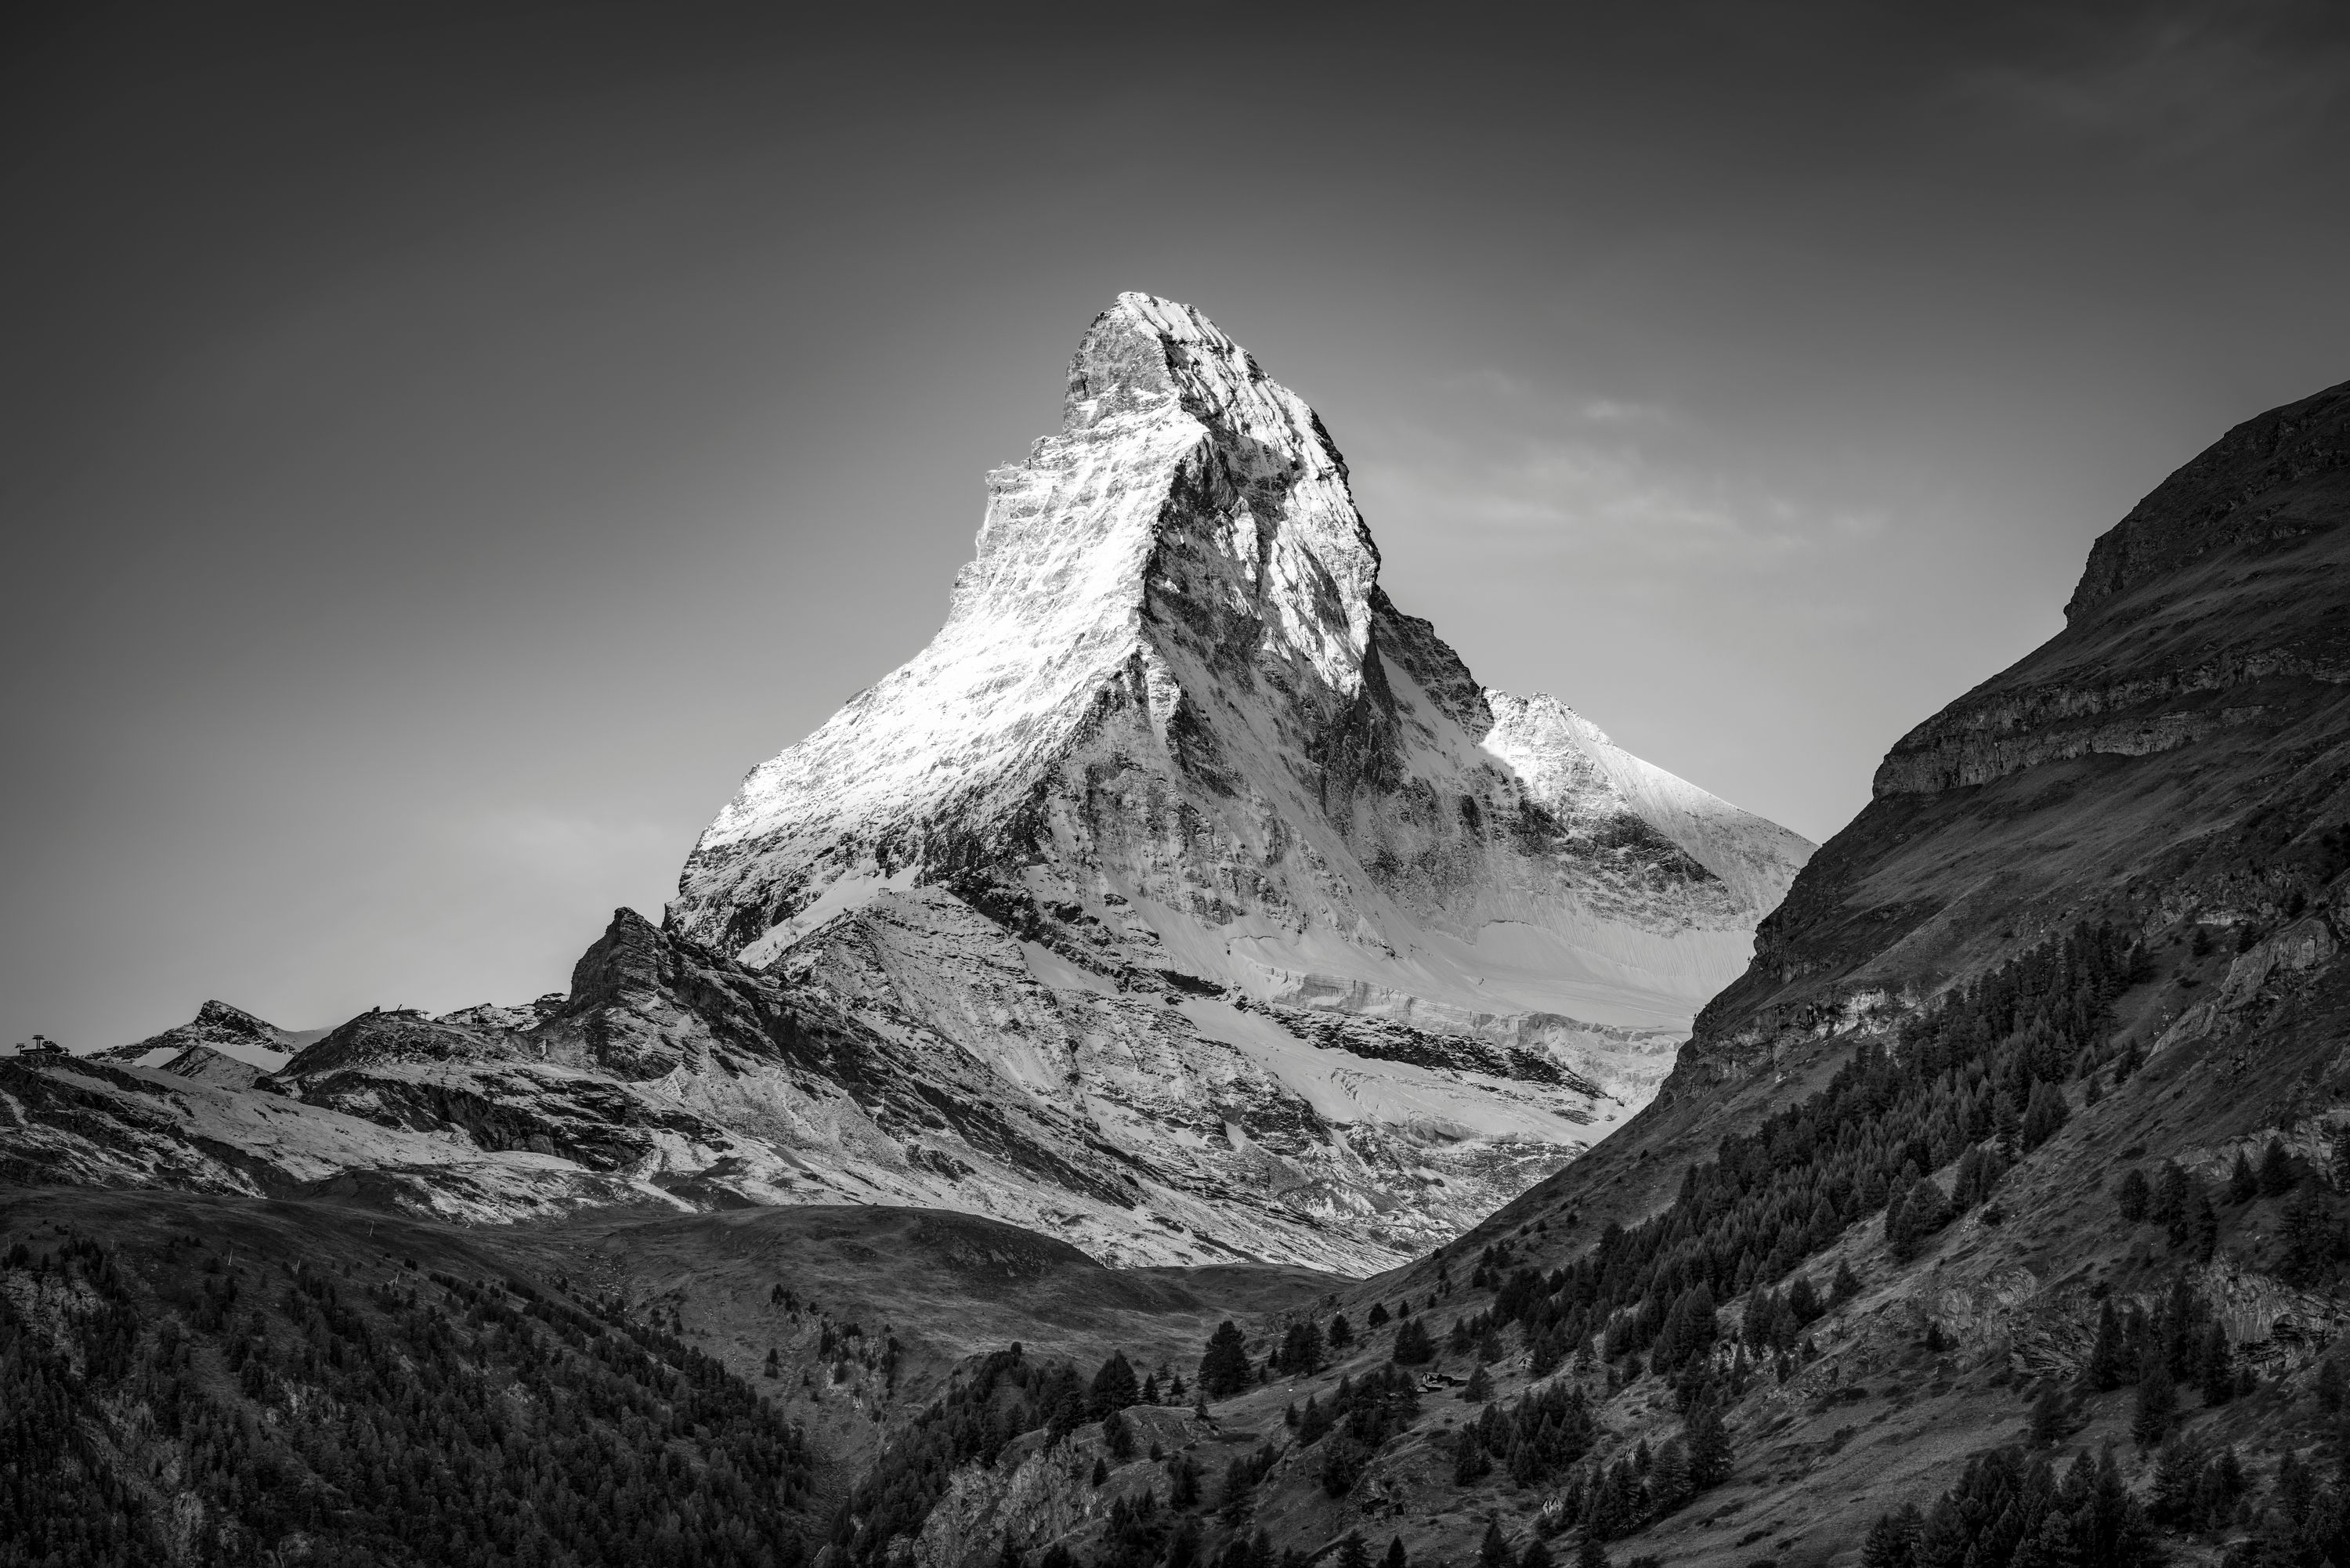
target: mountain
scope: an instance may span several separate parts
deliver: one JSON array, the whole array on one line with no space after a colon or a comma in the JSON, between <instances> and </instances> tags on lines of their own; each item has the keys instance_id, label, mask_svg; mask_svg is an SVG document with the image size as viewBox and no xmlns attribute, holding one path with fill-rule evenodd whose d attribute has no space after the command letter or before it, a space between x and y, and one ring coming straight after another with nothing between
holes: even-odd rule
<instances>
[{"instance_id":1,"label":"mountain","mask_svg":"<svg viewBox=\"0 0 2350 1568\"><path fill-rule=\"evenodd\" d=\"M298 1033L283 1030L227 1003L216 1000L204 1002L192 1021L134 1044L99 1054L103 1060L162 1070L177 1076L247 1088L264 1075L283 1067L296 1053L328 1032L323 1030Z\"/></svg>"},{"instance_id":2,"label":"mountain","mask_svg":"<svg viewBox=\"0 0 2350 1568\"><path fill-rule=\"evenodd\" d=\"M1248 1568L1394 1544L1406 1564L1578 1556L1725 1568L2113 1568L2350 1561L2340 1417L2350 1295L2350 385L2249 421L2164 483L2096 545L2061 635L1902 738L1860 817L1810 859L1652 1101L1605 1141L1420 1259L1367 1280L1247 1261L1191 1269L1101 1265L1178 1189L1085 1106L1005 1089L1004 1069L924 1016L1068 991L1169 1016L1165 1070L1190 1071L1199 1000L1361 1050L1367 1031L1432 1052L1482 1044L1245 980L1169 916L1091 941L1079 916L1006 893L1069 874L1064 838L998 837L933 862L920 831L754 934L619 913L558 995L524 1008L364 1014L243 1089L130 1060L0 1058L0 1459L28 1477L0 1534L79 1562L385 1553L401 1524L434 1551L658 1552L840 1568L982 1568L1007 1561ZM1735 897L1739 862L1663 780L1561 718L1505 761L1530 793L1606 784ZM1236 1183L1188 1193L1206 1226L1301 1249L1344 1235ZM689 887L781 888L797 844L784 816L688 867ZM1487 691L1489 755L1510 751L1524 711ZM1328 886L1409 907L1359 856ZM1036 1214L1025 1227L949 1210L993 1204ZM1027 795L1053 823L1058 763ZM1393 804L1369 785L1347 835ZM388 1433L417 1464L370 1462ZM229 1009L209 1029L269 1031Z\"/></svg>"},{"instance_id":3,"label":"mountain","mask_svg":"<svg viewBox=\"0 0 2350 1568\"><path fill-rule=\"evenodd\" d=\"M1780 898L1811 846L1624 752L1563 704L1482 688L1432 629L1389 602L1341 459L1314 411L1189 306L1128 294L1093 323L1072 362L1063 430L989 478L990 507L944 628L924 651L750 777L696 846L662 926L621 910L557 995L441 1015L380 1010L300 1038L217 1002L178 1030L89 1059L0 1062L0 1153L23 1179L292 1198L329 1193L468 1223L545 1219L583 1208L879 1203L971 1211L1060 1237L1117 1264L1201 1264L1257 1258L1367 1274L1451 1236L1576 1155L1653 1094L1698 1006L1747 961L1754 923Z\"/></svg>"},{"instance_id":4,"label":"mountain","mask_svg":"<svg viewBox=\"0 0 2350 1568\"><path fill-rule=\"evenodd\" d=\"M1750 970L1708 1005L1658 1098L1604 1144L1428 1258L1343 1294L1345 1311L1410 1298L1430 1322L1498 1327L1497 1402L1523 1411L1533 1390L1583 1386L1597 1428L1550 1492L1513 1493L1508 1450L1482 1480L1441 1441L1399 1443L1366 1477L1442 1526L1406 1532L1412 1548L1460 1559L1491 1511L1513 1539L1595 1519L1616 1550L1685 1564L1850 1563L1878 1516L1918 1504L1945 1560L2004 1565L2048 1550L2095 1568L2147 1563L2157 1543L2200 1562L2232 1538L2253 1562L2340 1553L2350 1542L2350 1496L2293 1468L2340 1450L2326 1370L2350 1312L2350 383L2249 420L2170 477L2095 543L2059 635L1903 736L1877 772L1871 804L1813 857L1760 933ZM1723 1414L1733 1456L1727 1482L1672 1509L1606 1479L1635 1445L1690 1441L1691 1393ZM2061 1509L2037 1503L2015 1533L1989 1530L2007 1499L2076 1485Z\"/></svg>"},{"instance_id":5,"label":"mountain","mask_svg":"<svg viewBox=\"0 0 2350 1568\"><path fill-rule=\"evenodd\" d=\"M1653 1092L1698 1005L1744 967L1752 936L1812 846L1625 753L1561 703L1482 688L1435 631L1389 601L1341 458L1314 411L1190 306L1129 293L1093 323L1071 364L1062 430L988 478L988 512L944 627L926 649L753 774L704 834L684 868L668 929L885 1028L914 1023L985 1070L984 1096L1115 1147L1140 1188L1128 1221L1093 1212L1108 1256L1197 1261L1214 1244L1360 1271L1440 1240L1586 1147ZM1239 1230L1198 1211L1256 1208Z\"/></svg>"}]
</instances>

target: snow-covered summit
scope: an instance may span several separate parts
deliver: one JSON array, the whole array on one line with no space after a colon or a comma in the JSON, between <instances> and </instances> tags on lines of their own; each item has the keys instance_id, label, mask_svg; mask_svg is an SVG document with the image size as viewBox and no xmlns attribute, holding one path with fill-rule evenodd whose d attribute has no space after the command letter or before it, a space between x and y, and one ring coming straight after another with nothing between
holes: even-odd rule
<instances>
[{"instance_id":1,"label":"snow-covered summit","mask_svg":"<svg viewBox=\"0 0 2350 1568\"><path fill-rule=\"evenodd\" d=\"M999 1072L1004 1094L1049 1100L1191 1192L1269 1157L1286 1173L1272 1184L1242 1182L1232 1202L1295 1201L1376 1254L1425 1242L1561 1161L1651 1093L1698 1006L1746 965L1753 930L1811 850L1804 841L1621 751L1565 706L1483 689L1431 628L1390 603L1340 454L1313 410L1191 306L1128 293L1087 328L1070 368L1062 430L988 478L988 509L945 625L929 647L752 774L696 845L668 916L673 932L890 1017L915 1020ZM1268 1143L1231 1117L1184 1132L1202 1096L1241 1083L1295 1102L1292 1134Z\"/></svg>"},{"instance_id":2,"label":"snow-covered summit","mask_svg":"<svg viewBox=\"0 0 2350 1568\"><path fill-rule=\"evenodd\" d=\"M1343 701L1359 689L1378 556L1347 486L1344 466L1309 407L1263 376L1245 351L1188 306L1127 293L1089 328L1071 366L1063 431L1037 441L1027 462L993 471L975 559L959 576L947 624L922 654L847 704L815 734L755 770L701 839L672 914L685 930L741 948L797 914L837 876L967 852L941 840L992 832L1021 811L1035 779L1058 761L1104 694L1122 688L1170 720L1178 691L1144 624L1150 604L1212 621L1240 611L1270 669L1288 670L1316 695ZM1214 582L1188 582L1192 553L1210 556ZM1205 539L1186 524L1212 521Z\"/></svg>"},{"instance_id":3,"label":"snow-covered summit","mask_svg":"<svg viewBox=\"0 0 2350 1568\"><path fill-rule=\"evenodd\" d=\"M1723 880L1742 909L1756 921L1774 909L1815 846L1792 831L1736 806L1617 747L1600 728L1546 693L1522 699L1490 688L1484 693L1496 722L1482 742L1545 799L1607 798L1644 820Z\"/></svg>"}]
</instances>

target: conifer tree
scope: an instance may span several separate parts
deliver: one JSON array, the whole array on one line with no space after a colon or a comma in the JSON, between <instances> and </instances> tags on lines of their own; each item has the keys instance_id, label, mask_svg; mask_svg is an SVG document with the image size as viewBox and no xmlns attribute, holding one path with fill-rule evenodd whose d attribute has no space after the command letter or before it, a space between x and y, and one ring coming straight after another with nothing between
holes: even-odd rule
<instances>
[{"instance_id":1,"label":"conifer tree","mask_svg":"<svg viewBox=\"0 0 2350 1568\"><path fill-rule=\"evenodd\" d=\"M2313 1182L2297 1190L2285 1205L2282 1228L2285 1251L2282 1271L2287 1279L2296 1283L2311 1283L2336 1249L2337 1234L2327 1223L2327 1211Z\"/></svg>"},{"instance_id":2,"label":"conifer tree","mask_svg":"<svg viewBox=\"0 0 2350 1568\"><path fill-rule=\"evenodd\" d=\"M2162 1525L2192 1525L2197 1484L2207 1460L2203 1446L2183 1434L2175 1433L2166 1438L2158 1451L2147 1495L2147 1504L2152 1519Z\"/></svg>"},{"instance_id":3,"label":"conifer tree","mask_svg":"<svg viewBox=\"0 0 2350 1568\"><path fill-rule=\"evenodd\" d=\"M1197 1386L1203 1404L1207 1399L1225 1397L1247 1387L1253 1373L1245 1349L1244 1336L1230 1319L1224 1320L1211 1336L1198 1370Z\"/></svg>"},{"instance_id":4,"label":"conifer tree","mask_svg":"<svg viewBox=\"0 0 2350 1568\"><path fill-rule=\"evenodd\" d=\"M1456 1487L1466 1487L1473 1484L1491 1472L1492 1464L1473 1426L1463 1428L1455 1438L1453 1482Z\"/></svg>"},{"instance_id":5,"label":"conifer tree","mask_svg":"<svg viewBox=\"0 0 2350 1568\"><path fill-rule=\"evenodd\" d=\"M2182 1223L2186 1216L2189 1179L2184 1169L2172 1161L2166 1160L2160 1168L2154 1183L2151 1201L2145 1216L2155 1224L2174 1228Z\"/></svg>"},{"instance_id":6,"label":"conifer tree","mask_svg":"<svg viewBox=\"0 0 2350 1568\"><path fill-rule=\"evenodd\" d=\"M1488 1527L1481 1542L1478 1558L1480 1568L1509 1568L1513 1556L1496 1518L1489 1518Z\"/></svg>"},{"instance_id":7,"label":"conifer tree","mask_svg":"<svg viewBox=\"0 0 2350 1568\"><path fill-rule=\"evenodd\" d=\"M1720 1408L1710 1402L1692 1407L1685 1420L1689 1471L1693 1487L1702 1491L1728 1479L1735 1463L1732 1448Z\"/></svg>"},{"instance_id":8,"label":"conifer tree","mask_svg":"<svg viewBox=\"0 0 2350 1568\"><path fill-rule=\"evenodd\" d=\"M2175 1386L2166 1357L2158 1354L2148 1356L2140 1378L2132 1429L2133 1438L2142 1450L2157 1449L2170 1431L2175 1418L2177 1400Z\"/></svg>"},{"instance_id":9,"label":"conifer tree","mask_svg":"<svg viewBox=\"0 0 2350 1568\"><path fill-rule=\"evenodd\" d=\"M1199 1503L1201 1493L1200 1471L1190 1453L1178 1453L1169 1460L1170 1482L1169 1502L1176 1510L1187 1510Z\"/></svg>"},{"instance_id":10,"label":"conifer tree","mask_svg":"<svg viewBox=\"0 0 2350 1568\"><path fill-rule=\"evenodd\" d=\"M2120 1218L2126 1223L2134 1225L2147 1218L2151 1197L2149 1183L2141 1169L2133 1168L2124 1174L2116 1187L2116 1206Z\"/></svg>"},{"instance_id":11,"label":"conifer tree","mask_svg":"<svg viewBox=\"0 0 2350 1568\"><path fill-rule=\"evenodd\" d=\"M1393 1535L1383 1561L1383 1568L1409 1568L1409 1555L1399 1535Z\"/></svg>"},{"instance_id":12,"label":"conifer tree","mask_svg":"<svg viewBox=\"0 0 2350 1568\"><path fill-rule=\"evenodd\" d=\"M2123 1344L2118 1317L2109 1298L2101 1302L2097 1325L2091 1351L2083 1366L2080 1382L2085 1389L2093 1392L2107 1391L2119 1386L2125 1373Z\"/></svg>"},{"instance_id":13,"label":"conifer tree","mask_svg":"<svg viewBox=\"0 0 2350 1568\"><path fill-rule=\"evenodd\" d=\"M2237 1154L2228 1181L2228 1195L2230 1201L2240 1205L2251 1202L2260 1192L2259 1182L2244 1152L2240 1149Z\"/></svg>"},{"instance_id":14,"label":"conifer tree","mask_svg":"<svg viewBox=\"0 0 2350 1568\"><path fill-rule=\"evenodd\" d=\"M1848 1261L1840 1261L1830 1288L1830 1301L1832 1305L1840 1306L1856 1298L1861 1290L1860 1282L1853 1272Z\"/></svg>"},{"instance_id":15,"label":"conifer tree","mask_svg":"<svg viewBox=\"0 0 2350 1568\"><path fill-rule=\"evenodd\" d=\"M2006 1089L2001 1089L1994 1095L1992 1122L2002 1151L2012 1155L2021 1142L2023 1122L2022 1112L2013 1094Z\"/></svg>"},{"instance_id":16,"label":"conifer tree","mask_svg":"<svg viewBox=\"0 0 2350 1568\"><path fill-rule=\"evenodd\" d=\"M1492 1381L1485 1365L1477 1365L1460 1397L1467 1401L1477 1404L1485 1404L1492 1399Z\"/></svg>"},{"instance_id":17,"label":"conifer tree","mask_svg":"<svg viewBox=\"0 0 2350 1568\"><path fill-rule=\"evenodd\" d=\"M2257 1178L2260 1195L2267 1197L2282 1197L2293 1189L2293 1173L2291 1157L2281 1139L2272 1136L2264 1147Z\"/></svg>"},{"instance_id":18,"label":"conifer tree","mask_svg":"<svg viewBox=\"0 0 2350 1568\"><path fill-rule=\"evenodd\" d=\"M1690 1473L1687 1449L1679 1438L1667 1440L1658 1451L1649 1473L1648 1484L1656 1513L1660 1516L1670 1513L1687 1502L1697 1490Z\"/></svg>"},{"instance_id":19,"label":"conifer tree","mask_svg":"<svg viewBox=\"0 0 2350 1568\"><path fill-rule=\"evenodd\" d=\"M2202 1391L2204 1404L2208 1407L2219 1406L2230 1400L2235 1395L2236 1369L2227 1334L2222 1324L2215 1319L2206 1329L2199 1354L2197 1380Z\"/></svg>"},{"instance_id":20,"label":"conifer tree","mask_svg":"<svg viewBox=\"0 0 2350 1568\"><path fill-rule=\"evenodd\" d=\"M2038 1148L2058 1131L2068 1118L2069 1109L2062 1091L2055 1084L2043 1079L2034 1083L2020 1131L2022 1146L2027 1152Z\"/></svg>"},{"instance_id":21,"label":"conifer tree","mask_svg":"<svg viewBox=\"0 0 2350 1568\"><path fill-rule=\"evenodd\" d=\"M1579 1545L1575 1560L1575 1568L1613 1568L1605 1546L1596 1532L1586 1531Z\"/></svg>"},{"instance_id":22,"label":"conifer tree","mask_svg":"<svg viewBox=\"0 0 2350 1568\"><path fill-rule=\"evenodd\" d=\"M2063 1389L2052 1383L2039 1397L2033 1407L2030 1428L2030 1441L2034 1448L2051 1448L2063 1439L2069 1428L2069 1403Z\"/></svg>"},{"instance_id":23,"label":"conifer tree","mask_svg":"<svg viewBox=\"0 0 2350 1568\"><path fill-rule=\"evenodd\" d=\"M1921 1177L1887 1210L1884 1236L1889 1252L1898 1261L1906 1262L1918 1255L1928 1240L1947 1222L1949 1216L1943 1195L1930 1179Z\"/></svg>"},{"instance_id":24,"label":"conifer tree","mask_svg":"<svg viewBox=\"0 0 2350 1568\"><path fill-rule=\"evenodd\" d=\"M1273 1358L1276 1369L1291 1376L1307 1376L1318 1370L1322 1364L1322 1334L1318 1326L1311 1318L1288 1325L1282 1344Z\"/></svg>"},{"instance_id":25,"label":"conifer tree","mask_svg":"<svg viewBox=\"0 0 2350 1568\"><path fill-rule=\"evenodd\" d=\"M1341 1542L1336 1556L1337 1568L1370 1568L1367 1551L1358 1531L1350 1531Z\"/></svg>"},{"instance_id":26,"label":"conifer tree","mask_svg":"<svg viewBox=\"0 0 2350 1568\"><path fill-rule=\"evenodd\" d=\"M1971 1545L1967 1521L1952 1493L1945 1492L1927 1512L1913 1548L1913 1568L1964 1568Z\"/></svg>"},{"instance_id":27,"label":"conifer tree","mask_svg":"<svg viewBox=\"0 0 2350 1568\"><path fill-rule=\"evenodd\" d=\"M1981 1147L1970 1147L1960 1157L1954 1176L1950 1202L1953 1209L1962 1213L1971 1210L1987 1196L1989 1184L1985 1175L1985 1156Z\"/></svg>"},{"instance_id":28,"label":"conifer tree","mask_svg":"<svg viewBox=\"0 0 2350 1568\"><path fill-rule=\"evenodd\" d=\"M1868 1531L1864 1541L1862 1561L1864 1568L1913 1568L1918 1542L1923 1521L1916 1504L1909 1504L1898 1511L1880 1514Z\"/></svg>"},{"instance_id":29,"label":"conifer tree","mask_svg":"<svg viewBox=\"0 0 2350 1568\"><path fill-rule=\"evenodd\" d=\"M2175 1244L2182 1248L2190 1261L2199 1264L2209 1262L2216 1250L2219 1230L2218 1218L2208 1191L2198 1186L2189 1200L2187 1217L2181 1229L2183 1233Z\"/></svg>"},{"instance_id":30,"label":"conifer tree","mask_svg":"<svg viewBox=\"0 0 2350 1568\"><path fill-rule=\"evenodd\" d=\"M2082 1568L2085 1558L2074 1517L2061 1507L2051 1507L2044 1511L2011 1559L2012 1568Z\"/></svg>"},{"instance_id":31,"label":"conifer tree","mask_svg":"<svg viewBox=\"0 0 2350 1568\"><path fill-rule=\"evenodd\" d=\"M1115 1352L1101 1366L1091 1384L1087 1412L1097 1417L1135 1405L1140 1398L1139 1382L1131 1365L1121 1352Z\"/></svg>"}]
</instances>

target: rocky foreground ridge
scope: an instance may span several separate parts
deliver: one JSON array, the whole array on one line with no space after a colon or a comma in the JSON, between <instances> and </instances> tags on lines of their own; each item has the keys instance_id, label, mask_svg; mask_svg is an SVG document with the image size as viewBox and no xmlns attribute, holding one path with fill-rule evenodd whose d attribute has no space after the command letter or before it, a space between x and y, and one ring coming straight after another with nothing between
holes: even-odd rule
<instances>
[{"instance_id":1,"label":"rocky foreground ridge","mask_svg":"<svg viewBox=\"0 0 2350 1568\"><path fill-rule=\"evenodd\" d=\"M1730 1378L1717 1397L1740 1459L1722 1490L1648 1516L1616 1549L1692 1564L1856 1563L1872 1521L1911 1502L1929 1513L1971 1460L2013 1445L2018 1469L2113 1450L2114 1475L2172 1561L2280 1560L2341 1551L2350 1501L2321 1486L2293 1503L2293 1466L2333 1476L2342 1442L2318 1386L2350 1323L2350 383L2250 420L2168 480L2096 543L2059 636L1904 735L1878 770L1872 803L1814 857L1759 933L1753 965L1707 1007L1659 1097L1603 1145L1432 1257L1377 1282L1379 1292L1441 1293L1485 1247L1511 1244L1543 1278L1531 1305L1491 1303L1544 1334L1577 1304L1614 1305L1605 1395L1592 1373L1601 1462L1685 1435L1672 1378L1624 1378L1620 1353L1668 1354L1668 1314L1700 1282L1710 1288L1721 1337L1702 1363ZM2039 1561L2022 1540L1958 1539L1968 1562ZM1798 1278L1823 1299L1795 1334L1775 1317ZM2074 1547L2100 1565L2142 1561L2108 1538ZM2141 1395L2157 1362L2178 1394ZM1840 1271L1854 1282L1848 1300L1825 1301ZM1504 1398L1534 1369L1513 1357ZM1575 1282L1607 1258L1605 1282Z\"/></svg>"},{"instance_id":2,"label":"rocky foreground ridge","mask_svg":"<svg viewBox=\"0 0 2350 1568\"><path fill-rule=\"evenodd\" d=\"M1047 1231L1118 1263L1261 1259L1367 1273L1443 1241L1575 1156L1652 1095L1702 1002L1745 966L1753 931L1812 850L1807 842L1627 753L1562 703L1483 688L1432 628L1389 601L1340 455L1312 410L1190 306L1127 294L1088 328L1071 366L1063 429L988 479L989 509L946 624L929 648L750 776L696 845L660 927L622 911L558 997L437 1017L374 1012L307 1043L217 1002L185 1028L92 1061L12 1067L0 1146L19 1173L226 1191L344 1191L463 1220L542 1217L581 1205L888 1202L961 1210Z\"/></svg>"}]
</instances>

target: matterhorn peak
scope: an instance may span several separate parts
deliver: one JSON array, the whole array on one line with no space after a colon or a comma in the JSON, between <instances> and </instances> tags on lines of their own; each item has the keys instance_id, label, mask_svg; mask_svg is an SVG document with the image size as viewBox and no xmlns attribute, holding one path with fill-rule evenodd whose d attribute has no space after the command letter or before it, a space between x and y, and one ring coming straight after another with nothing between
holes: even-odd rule
<instances>
[{"instance_id":1,"label":"matterhorn peak","mask_svg":"<svg viewBox=\"0 0 2350 1568\"><path fill-rule=\"evenodd\" d=\"M1080 336L1062 427L986 479L986 511L944 624L926 648L749 775L695 845L662 926L622 909L574 971L569 994L440 1014L374 1008L330 1031L290 1033L219 1002L164 1034L88 1057L7 1057L4 1163L47 1180L241 1193L323 1192L464 1221L514 1222L592 1207L889 1204L972 1213L1061 1238L1111 1264L1202 1264L1252 1257L1365 1275L1448 1241L1577 1156L1652 1096L1705 999L1739 971L1810 845L1625 752L1562 701L1482 686L1432 627L1393 604L1336 448L1315 411L1192 306L1129 293Z\"/></svg>"},{"instance_id":2,"label":"matterhorn peak","mask_svg":"<svg viewBox=\"0 0 2350 1568\"><path fill-rule=\"evenodd\" d=\"M1185 1231L1245 1251L1366 1267L1447 1233L1564 1160L1648 1097L1700 1003L1745 966L1753 931L1810 851L1804 841L1626 753L1563 704L1483 689L1429 625L1395 609L1338 451L1313 410L1193 306L1129 292L1086 328L1070 366L1062 428L987 478L987 509L945 624L927 648L750 775L695 846L668 917L675 934L936 1037L999 1075L1002 1097L1077 1120L1156 1171L1167 1192L1199 1192L1276 1159L1277 1215L1249 1197L1246 1220L1181 1205ZM1140 1222L1097 1216L1107 1251L1167 1260L1209 1254L1118 1233Z\"/></svg>"},{"instance_id":3,"label":"matterhorn peak","mask_svg":"<svg viewBox=\"0 0 2350 1568\"><path fill-rule=\"evenodd\" d=\"M1252 427L1284 449L1321 448L1334 462L1336 457L1304 402L1268 379L1250 354L1193 306L1129 291L1094 320L1071 361L1063 431L1085 430L1107 419L1178 410L1206 426Z\"/></svg>"},{"instance_id":4,"label":"matterhorn peak","mask_svg":"<svg viewBox=\"0 0 2350 1568\"><path fill-rule=\"evenodd\" d=\"M1359 691L1378 561L1335 449L1304 400L1265 378L1246 353L1191 307L1129 293L1088 328L1072 367L1065 430L1038 441L1026 462L993 471L974 559L958 579L948 622L928 650L858 698L808 740L754 771L696 848L671 914L687 933L739 950L795 919L835 877L879 867L885 877L949 854L968 861L970 834L995 837L1112 691L1133 697L1164 742L1183 682L1176 665L1245 659L1248 680L1270 677L1324 729ZM772 852L746 858L741 849L755 842Z\"/></svg>"}]
</instances>

